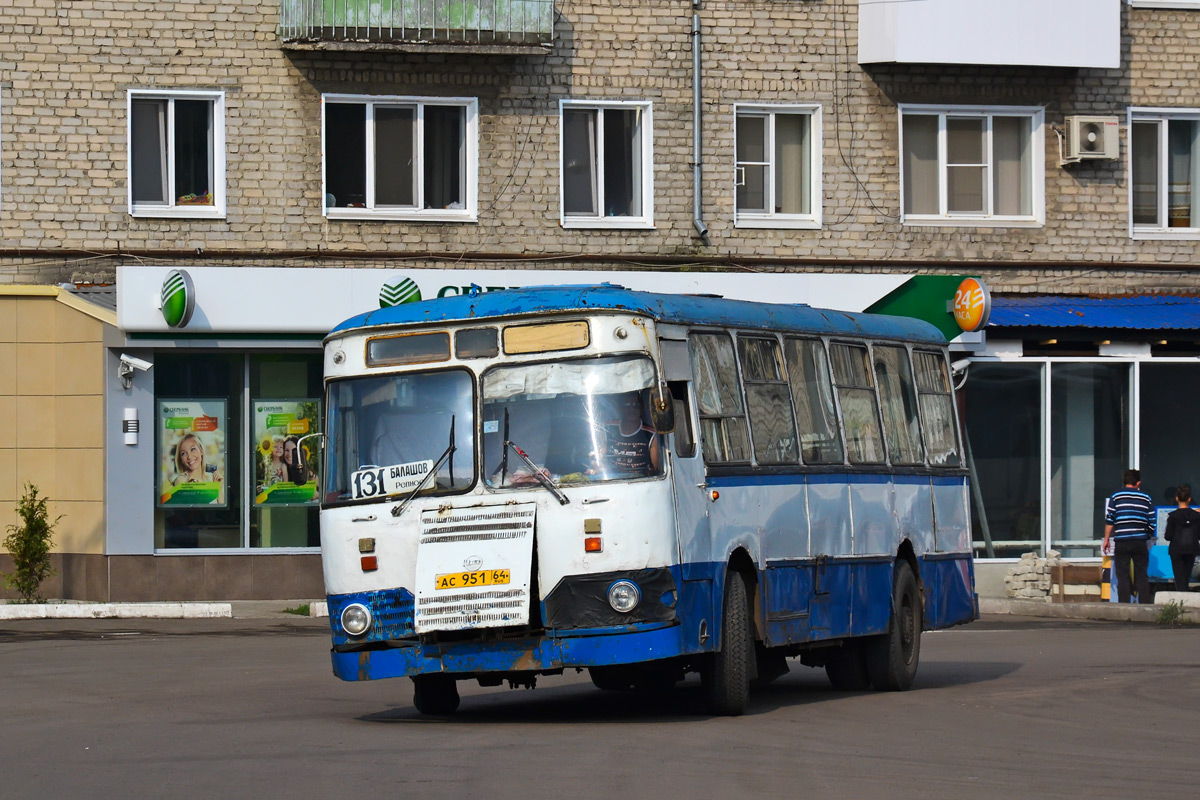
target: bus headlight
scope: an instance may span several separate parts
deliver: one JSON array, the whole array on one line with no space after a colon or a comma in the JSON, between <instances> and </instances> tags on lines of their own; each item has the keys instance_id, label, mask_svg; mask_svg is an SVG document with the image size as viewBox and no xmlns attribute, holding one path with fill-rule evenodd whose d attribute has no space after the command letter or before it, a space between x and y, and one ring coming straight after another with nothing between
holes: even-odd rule
<instances>
[{"instance_id":1,"label":"bus headlight","mask_svg":"<svg viewBox=\"0 0 1200 800\"><path fill-rule=\"evenodd\" d=\"M620 613L629 613L640 603L640 589L632 582L628 580L621 580L612 584L608 590L607 595L611 608Z\"/></svg>"},{"instance_id":2,"label":"bus headlight","mask_svg":"<svg viewBox=\"0 0 1200 800\"><path fill-rule=\"evenodd\" d=\"M355 603L347 606L342 612L340 617L342 628L351 636L361 636L369 630L372 620L370 611L363 605Z\"/></svg>"}]
</instances>

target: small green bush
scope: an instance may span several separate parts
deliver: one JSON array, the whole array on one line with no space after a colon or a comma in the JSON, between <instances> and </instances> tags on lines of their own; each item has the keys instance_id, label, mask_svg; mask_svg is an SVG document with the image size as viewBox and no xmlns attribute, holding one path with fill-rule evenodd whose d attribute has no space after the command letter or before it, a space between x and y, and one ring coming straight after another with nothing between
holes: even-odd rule
<instances>
[{"instance_id":1,"label":"small green bush","mask_svg":"<svg viewBox=\"0 0 1200 800\"><path fill-rule=\"evenodd\" d=\"M302 604L294 608L286 608L283 613L305 616L310 616L310 604Z\"/></svg>"},{"instance_id":2,"label":"small green bush","mask_svg":"<svg viewBox=\"0 0 1200 800\"><path fill-rule=\"evenodd\" d=\"M51 567L50 552L54 529L62 515L50 521L47 508L48 497L39 497L38 488L31 483L26 483L25 490L16 509L21 524L8 526L9 535L4 539L4 545L13 558L15 569L13 573L0 573L5 586L16 591L26 603L41 600L39 589L42 582L54 572Z\"/></svg>"},{"instance_id":3,"label":"small green bush","mask_svg":"<svg viewBox=\"0 0 1200 800\"><path fill-rule=\"evenodd\" d=\"M1185 612L1183 604L1177 601L1173 601L1163 605L1156 618L1158 624L1166 626L1179 626L1184 624L1183 616Z\"/></svg>"}]
</instances>

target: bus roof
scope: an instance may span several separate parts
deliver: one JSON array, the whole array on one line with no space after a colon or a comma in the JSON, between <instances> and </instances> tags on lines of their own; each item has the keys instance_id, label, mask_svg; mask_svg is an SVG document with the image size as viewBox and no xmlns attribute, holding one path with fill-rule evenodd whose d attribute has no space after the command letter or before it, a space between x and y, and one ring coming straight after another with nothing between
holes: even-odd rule
<instances>
[{"instance_id":1,"label":"bus roof","mask_svg":"<svg viewBox=\"0 0 1200 800\"><path fill-rule=\"evenodd\" d=\"M711 295L663 294L630 290L612 283L581 286L532 286L482 292L474 296L460 295L403 304L359 314L337 325L328 336L332 337L370 327L423 324L443 324L480 321L504 317L557 313L611 311L641 315L671 324L728 326L736 328L810 332L817 334L873 337L942 344L947 340L933 325L913 318L820 309L802 304L774 304L731 299Z\"/></svg>"}]
</instances>

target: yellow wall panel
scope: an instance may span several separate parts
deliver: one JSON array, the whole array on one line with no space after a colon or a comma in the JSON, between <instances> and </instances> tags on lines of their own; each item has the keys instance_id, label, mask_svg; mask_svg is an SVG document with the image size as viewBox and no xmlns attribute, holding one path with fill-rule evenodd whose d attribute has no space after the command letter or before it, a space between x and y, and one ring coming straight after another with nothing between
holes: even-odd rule
<instances>
[{"instance_id":1,"label":"yellow wall panel","mask_svg":"<svg viewBox=\"0 0 1200 800\"><path fill-rule=\"evenodd\" d=\"M58 487L56 477L56 458L55 451L51 449L17 449L16 468L17 494L23 494L25 485L30 482L38 488L39 494L54 499L58 494Z\"/></svg>"},{"instance_id":2,"label":"yellow wall panel","mask_svg":"<svg viewBox=\"0 0 1200 800\"><path fill-rule=\"evenodd\" d=\"M0 343L11 343L16 341L16 298L8 297L0 297Z\"/></svg>"},{"instance_id":3,"label":"yellow wall panel","mask_svg":"<svg viewBox=\"0 0 1200 800\"><path fill-rule=\"evenodd\" d=\"M103 393L103 361L101 345L94 343L65 343L56 345L57 393L61 395L81 395L90 394L99 395Z\"/></svg>"},{"instance_id":4,"label":"yellow wall panel","mask_svg":"<svg viewBox=\"0 0 1200 800\"><path fill-rule=\"evenodd\" d=\"M16 345L16 395L51 395L55 393L56 368L56 350L54 344L21 342Z\"/></svg>"},{"instance_id":5,"label":"yellow wall panel","mask_svg":"<svg viewBox=\"0 0 1200 800\"><path fill-rule=\"evenodd\" d=\"M54 451L56 459L57 493L55 499L65 501L104 501L104 466L103 451L99 449L77 449L59 448Z\"/></svg>"},{"instance_id":6,"label":"yellow wall panel","mask_svg":"<svg viewBox=\"0 0 1200 800\"><path fill-rule=\"evenodd\" d=\"M103 554L104 550L104 504L100 502L55 502L52 497L50 505L52 509L52 515L63 515L56 527L52 550L59 553Z\"/></svg>"},{"instance_id":7,"label":"yellow wall panel","mask_svg":"<svg viewBox=\"0 0 1200 800\"><path fill-rule=\"evenodd\" d=\"M102 341L103 325L100 321L62 303L56 303L56 340L63 343L98 342Z\"/></svg>"},{"instance_id":8,"label":"yellow wall panel","mask_svg":"<svg viewBox=\"0 0 1200 800\"><path fill-rule=\"evenodd\" d=\"M102 448L104 444L103 398L99 395L65 395L54 398L56 433L55 441L60 448Z\"/></svg>"},{"instance_id":9,"label":"yellow wall panel","mask_svg":"<svg viewBox=\"0 0 1200 800\"><path fill-rule=\"evenodd\" d=\"M0 506L7 505L14 505L18 495L16 473L16 450L10 448L0 449ZM0 528L0 537L6 536L7 532Z\"/></svg>"},{"instance_id":10,"label":"yellow wall panel","mask_svg":"<svg viewBox=\"0 0 1200 800\"><path fill-rule=\"evenodd\" d=\"M0 426L0 449L7 448L15 448L17 444L17 420L16 416L17 398L10 396L0 396L0 418L3 422Z\"/></svg>"},{"instance_id":11,"label":"yellow wall panel","mask_svg":"<svg viewBox=\"0 0 1200 800\"><path fill-rule=\"evenodd\" d=\"M18 396L16 400L16 444L18 448L54 448L57 442L56 435L57 421L55 417L55 404L52 398L33 396Z\"/></svg>"},{"instance_id":12,"label":"yellow wall panel","mask_svg":"<svg viewBox=\"0 0 1200 800\"><path fill-rule=\"evenodd\" d=\"M0 342L0 396L10 396L16 393L17 380L16 371L16 344L9 342Z\"/></svg>"},{"instance_id":13,"label":"yellow wall panel","mask_svg":"<svg viewBox=\"0 0 1200 800\"><path fill-rule=\"evenodd\" d=\"M16 315L17 340L23 342L54 342L57 331L57 317L56 310L59 302L53 297L22 297L17 304Z\"/></svg>"}]
</instances>

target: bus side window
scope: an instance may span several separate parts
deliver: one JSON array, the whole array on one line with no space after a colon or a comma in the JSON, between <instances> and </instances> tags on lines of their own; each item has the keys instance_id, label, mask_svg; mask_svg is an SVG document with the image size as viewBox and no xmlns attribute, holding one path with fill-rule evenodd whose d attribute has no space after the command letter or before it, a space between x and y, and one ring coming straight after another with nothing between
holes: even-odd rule
<instances>
[{"instance_id":1,"label":"bus side window","mask_svg":"<svg viewBox=\"0 0 1200 800\"><path fill-rule=\"evenodd\" d=\"M692 422L687 383L683 381L670 381L668 384L672 397L675 419L674 442L676 455L682 458L692 458L696 455L695 439L692 426Z\"/></svg>"},{"instance_id":2,"label":"bus side window","mask_svg":"<svg viewBox=\"0 0 1200 800\"><path fill-rule=\"evenodd\" d=\"M820 340L789 338L785 340L785 357L799 431L802 458L805 464L840 464L845 460L839 430L828 361L823 344Z\"/></svg>"},{"instance_id":3,"label":"bus side window","mask_svg":"<svg viewBox=\"0 0 1200 800\"><path fill-rule=\"evenodd\" d=\"M725 334L692 334L689 339L695 391L700 421L700 444L706 463L750 462L749 438L731 337Z\"/></svg>"},{"instance_id":4,"label":"bus side window","mask_svg":"<svg viewBox=\"0 0 1200 800\"><path fill-rule=\"evenodd\" d=\"M916 465L924 462L919 423L917 415L917 404L907 351L903 346L881 345L876 344L873 348L874 364L885 434L892 463L900 465Z\"/></svg>"},{"instance_id":5,"label":"bus side window","mask_svg":"<svg viewBox=\"0 0 1200 800\"><path fill-rule=\"evenodd\" d=\"M956 467L960 465L960 460L954 420L953 398L944 357L940 353L913 351L921 421L930 464L934 466Z\"/></svg>"},{"instance_id":6,"label":"bus side window","mask_svg":"<svg viewBox=\"0 0 1200 800\"><path fill-rule=\"evenodd\" d=\"M789 385L786 381L778 342L773 338L738 335L738 346L755 458L758 464L795 464L798 458L797 439Z\"/></svg>"},{"instance_id":7,"label":"bus side window","mask_svg":"<svg viewBox=\"0 0 1200 800\"><path fill-rule=\"evenodd\" d=\"M879 464L885 461L877 403L866 345L856 344L830 343L830 356L834 380L837 389L845 430L849 461L853 464Z\"/></svg>"}]
</instances>

